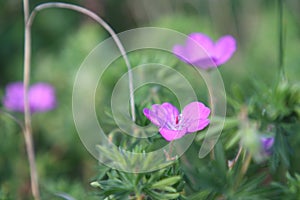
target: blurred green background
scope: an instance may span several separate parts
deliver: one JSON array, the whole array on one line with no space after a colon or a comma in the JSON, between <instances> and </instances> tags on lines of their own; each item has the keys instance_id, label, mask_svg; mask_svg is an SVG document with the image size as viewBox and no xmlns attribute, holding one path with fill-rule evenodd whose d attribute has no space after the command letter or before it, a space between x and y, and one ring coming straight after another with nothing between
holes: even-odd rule
<instances>
[{"instance_id":1,"label":"blurred green background","mask_svg":"<svg viewBox=\"0 0 300 200\"><path fill-rule=\"evenodd\" d=\"M75 129L72 116L71 103L73 82L77 71L82 61L94 47L109 36L99 25L82 15L71 11L60 9L49 9L38 14L32 28L32 83L41 81L53 84L57 91L58 107L50 112L33 115L33 127L38 170L42 190L52 198L51 194L58 192L67 193L79 199L84 199L92 190L88 184L97 173L97 162L87 151L81 142ZM90 9L105 19L117 33L133 28L149 26L170 28L186 34L193 32L203 32L215 39L226 34L232 34L238 41L238 49L232 60L220 67L227 93L230 94L236 85L241 86L247 97L256 91L253 88L253 79L271 86L276 82L278 67L278 5L276 0L254 0L250 1L240 0L109 0L82 0L80 1L63 1L80 5ZM23 137L18 126L8 117L0 113L0 194L8 195L13 199L30 199L29 174ZM23 13L21 0L0 1L0 99L3 95L7 83L22 80L23 48ZM285 51L284 63L287 75L291 82L298 82L300 73L300 0L285 0L284 5L284 42ZM108 88L112 88L114 83L126 70L125 66L119 66L108 72L105 82ZM109 105L109 89L98 92L99 100ZM150 54L142 54L141 59L137 61L133 59L134 65L142 62L143 56L150 61L155 61ZM47 1L30 1L31 8ZM14 114L19 119L23 119L21 114Z\"/></svg>"}]
</instances>

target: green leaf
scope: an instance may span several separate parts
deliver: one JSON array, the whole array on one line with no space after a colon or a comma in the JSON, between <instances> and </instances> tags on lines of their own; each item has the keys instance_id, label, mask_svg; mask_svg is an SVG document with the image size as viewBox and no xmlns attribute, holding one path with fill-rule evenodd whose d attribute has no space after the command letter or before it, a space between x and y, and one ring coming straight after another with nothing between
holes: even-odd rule
<instances>
[{"instance_id":1,"label":"green leaf","mask_svg":"<svg viewBox=\"0 0 300 200\"><path fill-rule=\"evenodd\" d=\"M182 179L181 176L172 176L174 177L167 178L157 182L153 184L152 184L151 188L154 189L158 189L164 186L170 186L175 184Z\"/></svg>"},{"instance_id":2,"label":"green leaf","mask_svg":"<svg viewBox=\"0 0 300 200\"><path fill-rule=\"evenodd\" d=\"M147 192L145 192L153 198L153 199L158 200L166 200L175 199L179 197L180 195L180 193L160 193L153 190L147 190Z\"/></svg>"},{"instance_id":3,"label":"green leaf","mask_svg":"<svg viewBox=\"0 0 300 200\"><path fill-rule=\"evenodd\" d=\"M214 151L215 156L215 160L218 166L218 168L221 172L222 174L226 174L227 168L227 164L225 156L223 147L221 142L220 141L216 144L215 149L215 153Z\"/></svg>"},{"instance_id":4,"label":"green leaf","mask_svg":"<svg viewBox=\"0 0 300 200\"><path fill-rule=\"evenodd\" d=\"M178 191L174 188L169 186L165 186L159 189L162 191L165 191L173 193L176 193Z\"/></svg>"},{"instance_id":5,"label":"green leaf","mask_svg":"<svg viewBox=\"0 0 300 200\"><path fill-rule=\"evenodd\" d=\"M211 191L206 190L202 190L204 191L201 191L197 193L187 197L189 198L187 199L192 200L207 200L209 196L211 193Z\"/></svg>"}]
</instances>

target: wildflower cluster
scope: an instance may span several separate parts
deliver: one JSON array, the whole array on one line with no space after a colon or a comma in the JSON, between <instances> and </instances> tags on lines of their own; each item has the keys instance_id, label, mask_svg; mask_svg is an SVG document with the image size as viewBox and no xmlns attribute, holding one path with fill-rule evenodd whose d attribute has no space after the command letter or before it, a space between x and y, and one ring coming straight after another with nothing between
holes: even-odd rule
<instances>
[{"instance_id":1,"label":"wildflower cluster","mask_svg":"<svg viewBox=\"0 0 300 200\"><path fill-rule=\"evenodd\" d=\"M28 97L29 105L31 113L48 111L54 109L56 106L56 100L55 91L54 87L49 84L45 83L36 83L30 87L28 93ZM20 112L24 112L24 86L22 82L16 82L8 85L7 84L5 95L3 98L3 104L5 108L11 111Z\"/></svg>"}]
</instances>

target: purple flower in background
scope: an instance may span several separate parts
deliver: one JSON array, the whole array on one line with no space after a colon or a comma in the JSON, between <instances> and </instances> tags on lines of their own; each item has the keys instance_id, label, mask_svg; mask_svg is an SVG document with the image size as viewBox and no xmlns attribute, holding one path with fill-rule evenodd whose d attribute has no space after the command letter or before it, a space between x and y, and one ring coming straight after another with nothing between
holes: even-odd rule
<instances>
[{"instance_id":1,"label":"purple flower in background","mask_svg":"<svg viewBox=\"0 0 300 200\"><path fill-rule=\"evenodd\" d=\"M202 33L191 33L188 37L184 45L175 45L173 48L173 52L178 58L187 63L203 69L214 68L228 61L236 50L236 40L232 36L228 35L221 37L218 41L214 43L210 37Z\"/></svg>"},{"instance_id":2,"label":"purple flower in background","mask_svg":"<svg viewBox=\"0 0 300 200\"><path fill-rule=\"evenodd\" d=\"M33 85L32 85L29 90L29 100L30 108L32 112L42 112L54 109L56 105L56 101L55 90L52 86L46 83L37 83Z\"/></svg>"},{"instance_id":3,"label":"purple flower in background","mask_svg":"<svg viewBox=\"0 0 300 200\"><path fill-rule=\"evenodd\" d=\"M3 101L3 106L9 110L11 110L19 112L23 112L24 108L24 102L23 97L24 99L23 83L21 82L14 82L16 83L12 83L6 86L6 92Z\"/></svg>"},{"instance_id":4,"label":"purple flower in background","mask_svg":"<svg viewBox=\"0 0 300 200\"><path fill-rule=\"evenodd\" d=\"M274 142L274 137L262 137L260 140L262 146L262 150L264 154L268 156L272 154L272 149Z\"/></svg>"},{"instance_id":5,"label":"purple flower in background","mask_svg":"<svg viewBox=\"0 0 300 200\"><path fill-rule=\"evenodd\" d=\"M55 89L50 85L46 83L36 83L29 88L28 94L30 110L32 113L37 112L44 112L55 108L56 104L56 100ZM9 110L19 112L24 112L24 87L22 82L16 82L10 84L6 86L6 90L5 95L3 99L3 106Z\"/></svg>"},{"instance_id":6,"label":"purple flower in background","mask_svg":"<svg viewBox=\"0 0 300 200\"><path fill-rule=\"evenodd\" d=\"M160 105L158 104L154 104L151 109L145 108L143 111L144 115L155 125L159 127L159 131L163 138L169 141L175 140L180 138L184 136L185 134L195 132L203 129L211 122L207 119L210 113L210 109L202 103L198 102L192 102L186 106L180 115L176 107L169 103L164 103Z\"/></svg>"}]
</instances>

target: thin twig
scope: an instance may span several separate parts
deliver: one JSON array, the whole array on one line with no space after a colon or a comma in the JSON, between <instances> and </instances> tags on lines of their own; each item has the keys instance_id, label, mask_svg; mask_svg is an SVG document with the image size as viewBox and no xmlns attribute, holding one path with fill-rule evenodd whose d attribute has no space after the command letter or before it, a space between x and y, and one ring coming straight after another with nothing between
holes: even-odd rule
<instances>
[{"instance_id":1,"label":"thin twig","mask_svg":"<svg viewBox=\"0 0 300 200\"><path fill-rule=\"evenodd\" d=\"M31 116L29 107L28 92L29 85L30 81L30 77L31 47L31 31L30 26L27 26L29 17L29 0L23 0L24 12L24 19L25 27L24 38L25 36L24 43L24 72L23 76L24 92L24 110L25 126L23 130L25 141L26 149L28 157L30 171L31 183L31 188L33 196L35 200L40 200L40 195L39 191L38 178L36 167L34 148L32 135L31 120Z\"/></svg>"},{"instance_id":2,"label":"thin twig","mask_svg":"<svg viewBox=\"0 0 300 200\"><path fill-rule=\"evenodd\" d=\"M228 168L231 169L232 169L235 164L238 160L241 154L242 150L242 146L240 145L238 152L236 156L233 160L229 161L228 162Z\"/></svg>"},{"instance_id":3,"label":"thin twig","mask_svg":"<svg viewBox=\"0 0 300 200\"><path fill-rule=\"evenodd\" d=\"M91 11L85 8L76 5L64 3L56 2L49 2L51 3L46 3L39 5L34 9L29 18L27 26L29 26L30 27L36 14L40 11L45 9L52 8L61 8L73 10L79 12L88 16L100 24L112 37L122 55L128 70L129 85L131 113L132 115L132 120L134 123L136 118L135 113L134 93L133 88L133 79L132 75L131 66L125 50L122 44L114 30L101 18L97 15Z\"/></svg>"},{"instance_id":4,"label":"thin twig","mask_svg":"<svg viewBox=\"0 0 300 200\"><path fill-rule=\"evenodd\" d=\"M4 111L0 109L0 114L2 114L13 120L13 121L17 123L22 130L23 132L25 128L22 122L14 116L9 113Z\"/></svg>"},{"instance_id":5,"label":"thin twig","mask_svg":"<svg viewBox=\"0 0 300 200\"><path fill-rule=\"evenodd\" d=\"M29 0L23 0L24 15L24 22L25 26L28 20L29 14Z\"/></svg>"}]
</instances>

